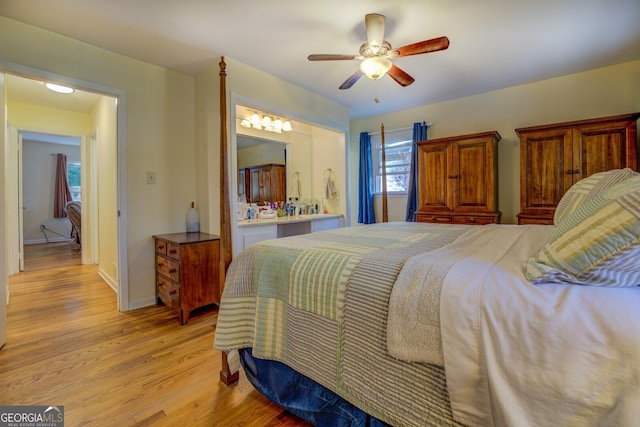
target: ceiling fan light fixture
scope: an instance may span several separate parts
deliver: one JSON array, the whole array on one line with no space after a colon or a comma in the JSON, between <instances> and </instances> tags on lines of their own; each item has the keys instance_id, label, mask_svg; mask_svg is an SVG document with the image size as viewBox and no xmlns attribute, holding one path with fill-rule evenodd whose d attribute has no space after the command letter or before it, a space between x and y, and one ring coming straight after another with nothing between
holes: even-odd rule
<instances>
[{"instance_id":1,"label":"ceiling fan light fixture","mask_svg":"<svg viewBox=\"0 0 640 427\"><path fill-rule=\"evenodd\" d=\"M45 87L52 91L57 92L55 93L69 94L74 92L75 91L73 88L53 83L49 82L47 82L46 84L45 82Z\"/></svg>"},{"instance_id":2,"label":"ceiling fan light fixture","mask_svg":"<svg viewBox=\"0 0 640 427\"><path fill-rule=\"evenodd\" d=\"M376 80L382 77L391 69L392 65L391 61L386 58L378 56L368 58L364 59L360 64L360 69L367 77L371 79Z\"/></svg>"}]
</instances>

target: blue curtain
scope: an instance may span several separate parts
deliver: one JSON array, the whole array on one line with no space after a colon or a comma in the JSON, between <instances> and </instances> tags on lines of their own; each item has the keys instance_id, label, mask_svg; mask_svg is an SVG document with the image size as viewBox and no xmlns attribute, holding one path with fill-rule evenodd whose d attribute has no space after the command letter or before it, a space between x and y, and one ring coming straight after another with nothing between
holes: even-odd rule
<instances>
[{"instance_id":1,"label":"blue curtain","mask_svg":"<svg viewBox=\"0 0 640 427\"><path fill-rule=\"evenodd\" d=\"M428 139L427 138L427 133L428 125L424 122L420 123L418 122L413 124L413 134L412 139L413 141L411 153L410 168L406 214L405 221L416 221L415 212L417 211L418 197L418 188L417 184L418 174L417 168L418 152L416 142Z\"/></svg>"},{"instance_id":2,"label":"blue curtain","mask_svg":"<svg viewBox=\"0 0 640 427\"><path fill-rule=\"evenodd\" d=\"M358 223L371 224L376 222L374 209L373 186L371 148L370 135L366 132L361 132L360 137L359 174L359 186L358 217Z\"/></svg>"}]
</instances>

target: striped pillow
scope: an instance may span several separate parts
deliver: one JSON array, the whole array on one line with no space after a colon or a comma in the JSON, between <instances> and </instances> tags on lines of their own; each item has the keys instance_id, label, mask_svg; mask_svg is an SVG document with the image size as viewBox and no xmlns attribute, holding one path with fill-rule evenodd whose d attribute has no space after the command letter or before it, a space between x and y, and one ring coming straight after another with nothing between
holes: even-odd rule
<instances>
[{"instance_id":1,"label":"striped pillow","mask_svg":"<svg viewBox=\"0 0 640 427\"><path fill-rule=\"evenodd\" d=\"M525 264L524 272L528 280L534 283L553 282L599 286L626 287L640 285L640 174L611 187L601 193L588 199L571 213L567 214L550 235L548 242Z\"/></svg>"},{"instance_id":2,"label":"striped pillow","mask_svg":"<svg viewBox=\"0 0 640 427\"><path fill-rule=\"evenodd\" d=\"M601 193L613 185L617 184L639 174L628 167L624 169L617 169L605 171L593 174L576 182L563 196L558 204L554 213L554 224L559 224L564 217L574 211L590 198L595 196Z\"/></svg>"}]
</instances>

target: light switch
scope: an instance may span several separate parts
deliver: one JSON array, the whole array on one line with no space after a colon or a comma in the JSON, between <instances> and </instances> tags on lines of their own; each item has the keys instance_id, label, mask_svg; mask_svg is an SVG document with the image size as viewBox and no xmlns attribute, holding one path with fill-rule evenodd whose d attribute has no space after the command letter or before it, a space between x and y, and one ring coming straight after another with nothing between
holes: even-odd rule
<instances>
[{"instance_id":1,"label":"light switch","mask_svg":"<svg viewBox=\"0 0 640 427\"><path fill-rule=\"evenodd\" d=\"M147 171L146 174L146 180L147 184L155 184L156 182L156 172L154 171Z\"/></svg>"}]
</instances>

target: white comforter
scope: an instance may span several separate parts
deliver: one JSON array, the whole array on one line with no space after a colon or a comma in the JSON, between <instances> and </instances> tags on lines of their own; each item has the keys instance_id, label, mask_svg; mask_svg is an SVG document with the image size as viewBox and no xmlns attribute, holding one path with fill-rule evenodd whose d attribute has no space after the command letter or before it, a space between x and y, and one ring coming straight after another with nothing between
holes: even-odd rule
<instances>
[{"instance_id":1,"label":"white comforter","mask_svg":"<svg viewBox=\"0 0 640 427\"><path fill-rule=\"evenodd\" d=\"M440 296L440 322L444 363L454 419L471 426L638 426L640 421L640 288L603 288L572 285L530 285L522 275L522 265L545 240L551 228L547 226L525 226L489 225L476 243L469 243L464 257L447 268ZM425 347L425 355L434 351Z\"/></svg>"}]
</instances>

